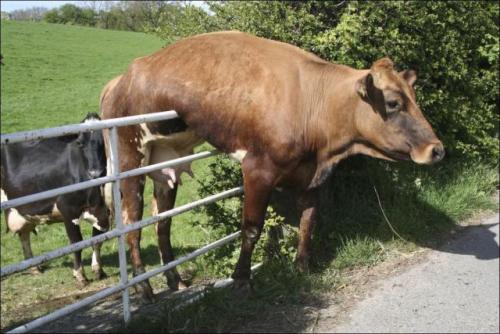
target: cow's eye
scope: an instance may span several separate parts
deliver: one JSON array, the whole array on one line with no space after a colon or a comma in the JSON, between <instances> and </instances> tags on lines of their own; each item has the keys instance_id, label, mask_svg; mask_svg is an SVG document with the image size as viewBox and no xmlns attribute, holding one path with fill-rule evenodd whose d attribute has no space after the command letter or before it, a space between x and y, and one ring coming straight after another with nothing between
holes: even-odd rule
<instances>
[{"instance_id":1,"label":"cow's eye","mask_svg":"<svg viewBox=\"0 0 500 334\"><path fill-rule=\"evenodd\" d=\"M387 101L387 103L386 103L388 111L396 111L400 108L400 104L399 101L395 100L389 100L391 101Z\"/></svg>"}]
</instances>

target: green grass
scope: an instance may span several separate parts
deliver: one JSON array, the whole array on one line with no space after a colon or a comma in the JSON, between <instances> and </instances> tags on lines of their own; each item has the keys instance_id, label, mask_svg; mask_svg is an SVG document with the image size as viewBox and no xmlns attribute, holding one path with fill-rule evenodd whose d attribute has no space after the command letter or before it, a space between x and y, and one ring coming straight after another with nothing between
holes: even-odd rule
<instances>
[{"instance_id":1,"label":"green grass","mask_svg":"<svg viewBox=\"0 0 500 334\"><path fill-rule=\"evenodd\" d=\"M409 252L419 247L436 247L444 236L464 219L484 210L498 209L491 201L491 194L498 182L497 168L446 160L438 166L424 167L403 163L396 165L359 157L342 163L321 191L321 209L313 240L311 274L299 274L288 256L278 257L266 262L254 279L255 293L248 298L234 297L232 291L212 291L206 298L179 311L165 306L163 317L155 319L136 319L126 330L132 332L155 331L230 331L256 319L267 319L271 322L286 319L277 311L307 303L319 303L322 295L348 283L343 272L354 267L371 266L390 256L392 250ZM11 21L1 21L1 49L5 65L1 67L1 133L7 133L79 122L90 111L97 111L100 91L107 81L124 71L132 60L161 48L163 42L150 35L71 26ZM29 320L118 281L117 242L103 244L104 269L110 277L102 282L93 281L86 289L78 289L71 274L72 255L46 263L44 275L35 276L25 273L16 274L1 280L1 330ZM207 227L207 217L203 211L185 213L173 219L172 242L177 255L186 253L218 238L218 231ZM227 275L234 266L236 251L227 259L205 255L180 267L183 275L193 283ZM67 245L68 241L62 223L49 226L40 226L38 236L32 236L33 251L36 255ZM194 162L193 168L197 181L184 176L176 204L181 205L199 198L197 180L206 180L211 173L207 166L212 159ZM23 259L18 237L7 233L3 214L1 220L1 250L0 263L2 267ZM143 229L141 245L146 270L160 264L154 227ZM150 280L155 290L166 289L166 282L161 275ZM145 216L150 215L151 184L148 180L145 199ZM83 252L88 278L93 279L90 269L91 248ZM383 209L394 229L407 241L401 240L391 231L382 214ZM83 225L84 238L90 237L90 226ZM293 212L295 204L286 204L283 210ZM380 195L382 209L375 195L374 186ZM233 209L238 202L233 200L226 206ZM297 225L297 218L289 217L289 222Z\"/></svg>"},{"instance_id":2,"label":"green grass","mask_svg":"<svg viewBox=\"0 0 500 334\"><path fill-rule=\"evenodd\" d=\"M13 21L1 21L1 51L4 58L1 73L2 96L1 103L2 116L1 133L48 127L80 122L88 111L98 111L100 91L108 81L125 70L134 58L147 55L161 48L163 43L155 36L138 33L105 30L85 27Z\"/></svg>"}]
</instances>

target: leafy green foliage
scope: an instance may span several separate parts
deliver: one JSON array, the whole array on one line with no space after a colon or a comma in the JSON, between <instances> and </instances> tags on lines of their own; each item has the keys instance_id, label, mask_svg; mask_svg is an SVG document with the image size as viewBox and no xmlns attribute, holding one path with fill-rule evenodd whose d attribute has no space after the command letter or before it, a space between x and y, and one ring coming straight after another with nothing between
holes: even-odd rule
<instances>
[{"instance_id":1,"label":"leafy green foliage","mask_svg":"<svg viewBox=\"0 0 500 334\"><path fill-rule=\"evenodd\" d=\"M95 26L97 21L97 14L92 9L88 8L81 8L72 4L65 4L59 8L52 9L46 13L44 17L46 22L51 23L73 24L87 26Z\"/></svg>"},{"instance_id":2,"label":"leafy green foliage","mask_svg":"<svg viewBox=\"0 0 500 334\"><path fill-rule=\"evenodd\" d=\"M158 24L150 24L146 26L145 30L157 35L161 38L168 44L172 43L181 38L211 31L218 30L208 13L196 6L190 4L178 3L173 3L168 10L163 11L158 18Z\"/></svg>"},{"instance_id":3,"label":"leafy green foliage","mask_svg":"<svg viewBox=\"0 0 500 334\"><path fill-rule=\"evenodd\" d=\"M215 13L211 17L218 30L239 30L259 36L290 43L308 49L312 48L316 35L336 24L345 1L332 1L324 2L316 1L306 2L298 1L276 2L253 1L245 2L223 3L212 1L209 9Z\"/></svg>"}]
</instances>

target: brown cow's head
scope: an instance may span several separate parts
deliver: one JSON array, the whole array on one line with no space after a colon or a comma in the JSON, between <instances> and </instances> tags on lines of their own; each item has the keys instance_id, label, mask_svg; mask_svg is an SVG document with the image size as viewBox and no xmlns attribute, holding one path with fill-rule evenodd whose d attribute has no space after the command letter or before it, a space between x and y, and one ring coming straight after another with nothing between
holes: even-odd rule
<instances>
[{"instance_id":1,"label":"brown cow's head","mask_svg":"<svg viewBox=\"0 0 500 334\"><path fill-rule=\"evenodd\" d=\"M416 73L412 70L403 71L398 73L394 70L392 61L386 57L375 62L367 75L356 82L357 93L362 99L361 107L356 110L356 127L363 140L367 142L376 152L376 156L391 159L410 159L419 164L430 164L440 161L444 156L444 148L440 140L438 139L417 105L413 85L416 80Z\"/></svg>"}]
</instances>

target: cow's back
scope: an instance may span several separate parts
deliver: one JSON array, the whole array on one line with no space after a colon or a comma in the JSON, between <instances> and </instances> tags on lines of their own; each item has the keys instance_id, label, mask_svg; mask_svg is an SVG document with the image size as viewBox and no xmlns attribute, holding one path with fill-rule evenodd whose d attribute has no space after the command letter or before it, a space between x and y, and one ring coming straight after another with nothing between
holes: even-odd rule
<instances>
[{"instance_id":1,"label":"cow's back","mask_svg":"<svg viewBox=\"0 0 500 334\"><path fill-rule=\"evenodd\" d=\"M77 138L72 135L64 137L47 139L40 141L10 144L2 147L2 188L9 199L12 199L60 187L73 183L72 179L68 177L61 177L61 168L66 169L69 161L68 143ZM20 207L19 211L25 214L33 215L50 213L53 205L54 199L48 199Z\"/></svg>"},{"instance_id":2,"label":"cow's back","mask_svg":"<svg viewBox=\"0 0 500 334\"><path fill-rule=\"evenodd\" d=\"M310 70L328 64L316 56L288 44L272 41L237 32L220 32L200 35L180 41L147 57L137 58L117 86L114 101L115 117L174 109L197 134L226 152L233 152L237 150L272 150L276 152L287 152L290 156L298 145L303 123L300 108L304 94L304 86L308 84Z\"/></svg>"}]
</instances>

